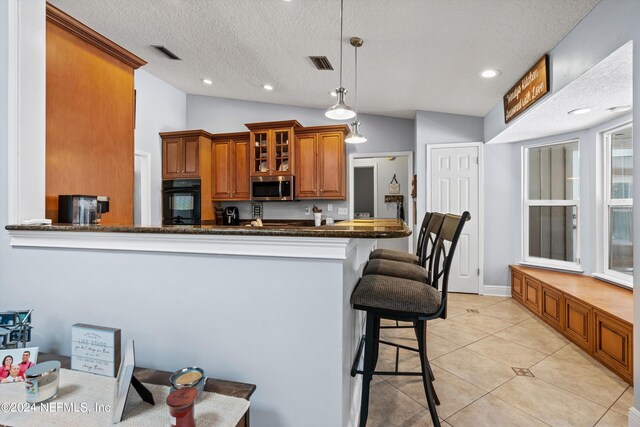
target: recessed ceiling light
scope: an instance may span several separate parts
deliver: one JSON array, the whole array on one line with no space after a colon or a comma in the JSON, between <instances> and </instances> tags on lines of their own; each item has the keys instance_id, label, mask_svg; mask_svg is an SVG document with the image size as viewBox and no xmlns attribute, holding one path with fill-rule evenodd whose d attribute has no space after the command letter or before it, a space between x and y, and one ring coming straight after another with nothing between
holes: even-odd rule
<instances>
[{"instance_id":1,"label":"recessed ceiling light","mask_svg":"<svg viewBox=\"0 0 640 427\"><path fill-rule=\"evenodd\" d=\"M212 81L209 79L201 79L201 80L204 84L211 85L212 85Z\"/></svg>"},{"instance_id":2,"label":"recessed ceiling light","mask_svg":"<svg viewBox=\"0 0 640 427\"><path fill-rule=\"evenodd\" d=\"M273 90L273 86L268 84L264 84L263 87L265 90L269 91Z\"/></svg>"},{"instance_id":3,"label":"recessed ceiling light","mask_svg":"<svg viewBox=\"0 0 640 427\"><path fill-rule=\"evenodd\" d=\"M328 92L331 96L336 97L337 97L337 94L335 90L330 91Z\"/></svg>"},{"instance_id":4,"label":"recessed ceiling light","mask_svg":"<svg viewBox=\"0 0 640 427\"><path fill-rule=\"evenodd\" d=\"M568 114L573 115L579 115L588 113L592 111L592 109L588 107L583 107L585 108L580 108L569 111Z\"/></svg>"},{"instance_id":5,"label":"recessed ceiling light","mask_svg":"<svg viewBox=\"0 0 640 427\"><path fill-rule=\"evenodd\" d=\"M492 78L497 77L500 73L500 71L498 70L492 69L488 69L483 71L479 74L484 78Z\"/></svg>"},{"instance_id":6,"label":"recessed ceiling light","mask_svg":"<svg viewBox=\"0 0 640 427\"><path fill-rule=\"evenodd\" d=\"M624 112L629 111L633 108L629 105L625 105L627 106L619 106L608 108L607 110L611 112Z\"/></svg>"}]
</instances>

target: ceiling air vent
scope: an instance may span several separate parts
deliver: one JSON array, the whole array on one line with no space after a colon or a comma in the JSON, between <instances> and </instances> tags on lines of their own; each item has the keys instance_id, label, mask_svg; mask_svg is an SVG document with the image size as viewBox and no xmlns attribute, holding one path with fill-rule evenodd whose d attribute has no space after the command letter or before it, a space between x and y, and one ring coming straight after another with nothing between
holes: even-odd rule
<instances>
[{"instance_id":1,"label":"ceiling air vent","mask_svg":"<svg viewBox=\"0 0 640 427\"><path fill-rule=\"evenodd\" d=\"M160 45L153 45L154 49L155 48L161 52L169 58L173 60L182 60L179 57L165 47Z\"/></svg>"},{"instance_id":2,"label":"ceiling air vent","mask_svg":"<svg viewBox=\"0 0 640 427\"><path fill-rule=\"evenodd\" d=\"M318 70L331 70L335 69L333 67L326 56L311 56L309 57L314 64Z\"/></svg>"}]
</instances>

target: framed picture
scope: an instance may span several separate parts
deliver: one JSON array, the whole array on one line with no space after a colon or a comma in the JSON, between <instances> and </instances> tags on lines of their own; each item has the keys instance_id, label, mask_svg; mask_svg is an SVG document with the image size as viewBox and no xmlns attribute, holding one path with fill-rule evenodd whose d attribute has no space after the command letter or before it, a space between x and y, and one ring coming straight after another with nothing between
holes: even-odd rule
<instances>
[{"instance_id":1,"label":"framed picture","mask_svg":"<svg viewBox=\"0 0 640 427\"><path fill-rule=\"evenodd\" d=\"M39 347L31 347L29 348L19 348L3 350L0 350L0 360L2 363L0 366L0 384L19 382L23 382L25 378L25 373L28 369L36 364Z\"/></svg>"},{"instance_id":2,"label":"framed picture","mask_svg":"<svg viewBox=\"0 0 640 427\"><path fill-rule=\"evenodd\" d=\"M112 424L120 423L123 418L124 410L130 386L131 384L144 401L152 405L155 404L152 394L141 382L137 380L133 374L135 366L135 349L133 340L128 340L125 346L124 354L122 358L122 362L118 371L117 380L117 384L114 393L113 406L113 415Z\"/></svg>"}]
</instances>

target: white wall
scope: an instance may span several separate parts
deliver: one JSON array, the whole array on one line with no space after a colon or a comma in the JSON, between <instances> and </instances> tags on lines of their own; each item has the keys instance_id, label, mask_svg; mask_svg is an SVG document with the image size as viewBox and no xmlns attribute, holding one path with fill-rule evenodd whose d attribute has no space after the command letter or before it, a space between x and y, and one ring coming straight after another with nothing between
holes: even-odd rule
<instances>
[{"instance_id":1,"label":"white wall","mask_svg":"<svg viewBox=\"0 0 640 427\"><path fill-rule=\"evenodd\" d=\"M328 119L324 115L324 110L318 109L229 99L195 95L187 95L187 121L186 125L188 129L202 129L215 133L247 131L245 123L287 120L295 119L304 126L333 125L343 123ZM391 151L412 151L414 143L413 120L363 114L358 114L361 125L361 131L369 140L363 144L347 144L347 155L353 153L371 153ZM337 208L348 208L348 201L304 200L292 202L264 202L264 217L272 219L314 219L305 215L305 207L316 205L322 209L324 215L340 220L348 219L348 215L338 215ZM224 202L223 206L237 206L242 219L251 218L251 202ZM327 204L333 204L333 212L327 211Z\"/></svg>"},{"instance_id":2,"label":"white wall","mask_svg":"<svg viewBox=\"0 0 640 427\"><path fill-rule=\"evenodd\" d=\"M302 126L332 125L349 122L340 122L326 118L323 110L318 109L211 97L194 95L187 95L187 128L192 129L203 129L213 133L248 131L244 123L298 119ZM413 120L365 114L359 114L359 119L361 123L361 131L369 140L363 144L347 144L347 154L392 151L412 151L414 142ZM332 101L328 98L328 105Z\"/></svg>"},{"instance_id":3,"label":"white wall","mask_svg":"<svg viewBox=\"0 0 640 427\"><path fill-rule=\"evenodd\" d=\"M186 101L187 97L185 93L177 89L147 72L139 68L135 73L136 107L135 150L149 153L151 166L151 225L158 225L162 224L162 146L159 134L161 132L186 129L186 112L187 108Z\"/></svg>"},{"instance_id":4,"label":"white wall","mask_svg":"<svg viewBox=\"0 0 640 427\"><path fill-rule=\"evenodd\" d=\"M8 57L8 2L0 2L0 171L0 226L7 224L8 213L7 192L8 187L7 182L8 177L7 162L1 159L8 159L8 68L9 64ZM3 285L6 281L7 268L5 252L7 244L7 240L3 231L0 231L0 292L5 290Z\"/></svg>"},{"instance_id":5,"label":"white wall","mask_svg":"<svg viewBox=\"0 0 640 427\"><path fill-rule=\"evenodd\" d=\"M417 176L417 196L416 200L417 208L417 223L414 227L414 235L417 235L423 217L426 211L427 193L427 182L430 173L427 168L426 159L427 146L435 144L452 143L479 142L483 141L483 117L477 117L426 111L416 111L415 124L415 169Z\"/></svg>"}]
</instances>

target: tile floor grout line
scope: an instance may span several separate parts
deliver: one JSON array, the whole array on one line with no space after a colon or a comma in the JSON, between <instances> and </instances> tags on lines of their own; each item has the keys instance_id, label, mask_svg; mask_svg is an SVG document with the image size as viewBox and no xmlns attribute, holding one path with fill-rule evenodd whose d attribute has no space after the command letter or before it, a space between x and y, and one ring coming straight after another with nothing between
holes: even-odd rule
<instances>
[{"instance_id":1,"label":"tile floor grout line","mask_svg":"<svg viewBox=\"0 0 640 427\"><path fill-rule=\"evenodd\" d=\"M506 401L497 396L492 394L495 390L505 384L507 383L505 381L505 383L488 393L492 396L497 399L523 413L526 414L539 421L546 425L551 427L552 425L548 423L534 415L529 413L526 411L517 407ZM512 380L517 377L512 377L508 382Z\"/></svg>"},{"instance_id":2,"label":"tile floor grout line","mask_svg":"<svg viewBox=\"0 0 640 427\"><path fill-rule=\"evenodd\" d=\"M569 390L549 382L542 378L538 377L534 374L534 378L536 378L541 381L551 386L571 394L573 396L575 396L600 406L606 409L605 413L610 409L598 402L596 402L591 399L577 394ZM530 369L541 363L553 355L551 354L529 368ZM621 395L617 397L613 404L616 402Z\"/></svg>"}]
</instances>

